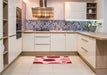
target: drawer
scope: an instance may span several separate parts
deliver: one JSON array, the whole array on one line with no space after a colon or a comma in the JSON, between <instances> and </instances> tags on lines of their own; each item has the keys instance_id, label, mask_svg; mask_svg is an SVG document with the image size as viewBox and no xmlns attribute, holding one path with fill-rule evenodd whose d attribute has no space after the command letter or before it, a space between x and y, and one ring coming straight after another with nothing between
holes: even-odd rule
<instances>
[{"instance_id":1,"label":"drawer","mask_svg":"<svg viewBox=\"0 0 107 75\"><path fill-rule=\"evenodd\" d=\"M79 36L81 42L87 44L89 43L89 38L85 36L81 36L80 34L80 38Z\"/></svg>"},{"instance_id":2,"label":"drawer","mask_svg":"<svg viewBox=\"0 0 107 75\"><path fill-rule=\"evenodd\" d=\"M93 49L93 45L95 48L95 44L96 40L92 38L85 36L80 35L79 37L79 41L80 43L79 44L83 47L84 47L88 50L90 50L88 49L92 47Z\"/></svg>"},{"instance_id":3,"label":"drawer","mask_svg":"<svg viewBox=\"0 0 107 75\"><path fill-rule=\"evenodd\" d=\"M41 45L39 44L37 45L35 45L36 52L37 51L50 51L50 45L42 44Z\"/></svg>"},{"instance_id":4,"label":"drawer","mask_svg":"<svg viewBox=\"0 0 107 75\"><path fill-rule=\"evenodd\" d=\"M83 57L88 61L89 52L86 48L85 50L85 47L81 47L80 52Z\"/></svg>"},{"instance_id":5,"label":"drawer","mask_svg":"<svg viewBox=\"0 0 107 75\"><path fill-rule=\"evenodd\" d=\"M36 33L35 36L38 37L50 37L50 33Z\"/></svg>"},{"instance_id":6,"label":"drawer","mask_svg":"<svg viewBox=\"0 0 107 75\"><path fill-rule=\"evenodd\" d=\"M81 42L81 47L89 51L90 47L90 43L89 42L87 43Z\"/></svg>"},{"instance_id":7,"label":"drawer","mask_svg":"<svg viewBox=\"0 0 107 75\"><path fill-rule=\"evenodd\" d=\"M95 41L95 39L90 37L79 35L79 37L83 43L84 42L86 44L91 42L92 40Z\"/></svg>"},{"instance_id":8,"label":"drawer","mask_svg":"<svg viewBox=\"0 0 107 75\"><path fill-rule=\"evenodd\" d=\"M84 55L89 55L89 50L88 50L84 47L81 46L81 50Z\"/></svg>"},{"instance_id":9,"label":"drawer","mask_svg":"<svg viewBox=\"0 0 107 75\"><path fill-rule=\"evenodd\" d=\"M50 37L36 37L35 40L35 44L39 44L37 43L42 44L50 44Z\"/></svg>"}]
</instances>

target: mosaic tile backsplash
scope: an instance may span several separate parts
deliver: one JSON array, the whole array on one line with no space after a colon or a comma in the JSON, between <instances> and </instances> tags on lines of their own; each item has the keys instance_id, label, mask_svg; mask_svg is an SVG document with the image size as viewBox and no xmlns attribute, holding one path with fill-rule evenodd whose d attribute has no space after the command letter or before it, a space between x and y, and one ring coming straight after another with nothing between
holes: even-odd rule
<instances>
[{"instance_id":1,"label":"mosaic tile backsplash","mask_svg":"<svg viewBox=\"0 0 107 75\"><path fill-rule=\"evenodd\" d=\"M48 31L55 30L59 30L66 31L64 30L69 31L86 31L86 26L88 23L88 21L71 21L57 20L26 20L25 30L29 30L38 31Z\"/></svg>"}]
</instances>

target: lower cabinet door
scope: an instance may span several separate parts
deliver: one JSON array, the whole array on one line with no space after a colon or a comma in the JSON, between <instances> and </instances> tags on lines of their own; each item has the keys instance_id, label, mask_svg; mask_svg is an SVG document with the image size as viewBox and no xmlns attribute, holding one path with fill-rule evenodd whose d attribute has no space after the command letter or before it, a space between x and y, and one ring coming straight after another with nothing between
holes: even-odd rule
<instances>
[{"instance_id":1,"label":"lower cabinet door","mask_svg":"<svg viewBox=\"0 0 107 75\"><path fill-rule=\"evenodd\" d=\"M23 51L35 51L35 42L34 33L24 33L23 36Z\"/></svg>"},{"instance_id":2,"label":"lower cabinet door","mask_svg":"<svg viewBox=\"0 0 107 75\"><path fill-rule=\"evenodd\" d=\"M22 38L18 39L16 39L17 43L17 47L16 47L19 55L22 51Z\"/></svg>"},{"instance_id":3,"label":"lower cabinet door","mask_svg":"<svg viewBox=\"0 0 107 75\"><path fill-rule=\"evenodd\" d=\"M2 44L3 46L3 41L1 39L0 41L0 73L3 69L3 49Z\"/></svg>"},{"instance_id":4,"label":"lower cabinet door","mask_svg":"<svg viewBox=\"0 0 107 75\"><path fill-rule=\"evenodd\" d=\"M77 38L76 34L66 34L66 51L77 51Z\"/></svg>"},{"instance_id":5,"label":"lower cabinet door","mask_svg":"<svg viewBox=\"0 0 107 75\"><path fill-rule=\"evenodd\" d=\"M17 46L16 37L17 36L12 36L14 37L9 37L9 46L8 44L9 48L8 46L9 52L9 64L17 57L18 53L16 46Z\"/></svg>"},{"instance_id":6,"label":"lower cabinet door","mask_svg":"<svg viewBox=\"0 0 107 75\"><path fill-rule=\"evenodd\" d=\"M0 53L0 73L3 69L3 53Z\"/></svg>"},{"instance_id":7,"label":"lower cabinet door","mask_svg":"<svg viewBox=\"0 0 107 75\"><path fill-rule=\"evenodd\" d=\"M96 39L89 38L90 41L89 46L90 47L89 49L89 53L88 60L89 58L88 62L95 68L96 68Z\"/></svg>"},{"instance_id":8,"label":"lower cabinet door","mask_svg":"<svg viewBox=\"0 0 107 75\"><path fill-rule=\"evenodd\" d=\"M63 33L52 33L51 36L51 51L66 51L65 48L65 34Z\"/></svg>"}]
</instances>

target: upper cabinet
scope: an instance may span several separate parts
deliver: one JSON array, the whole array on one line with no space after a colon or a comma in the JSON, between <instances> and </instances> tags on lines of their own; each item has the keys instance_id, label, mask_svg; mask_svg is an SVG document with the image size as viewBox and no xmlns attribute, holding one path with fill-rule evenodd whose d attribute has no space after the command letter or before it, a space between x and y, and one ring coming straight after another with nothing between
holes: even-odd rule
<instances>
[{"instance_id":1,"label":"upper cabinet","mask_svg":"<svg viewBox=\"0 0 107 75\"><path fill-rule=\"evenodd\" d=\"M65 2L65 19L86 19L86 8L87 10L86 6L87 8L87 3L85 2Z\"/></svg>"},{"instance_id":2,"label":"upper cabinet","mask_svg":"<svg viewBox=\"0 0 107 75\"><path fill-rule=\"evenodd\" d=\"M0 38L2 38L2 14L3 8L2 10L3 5L2 4L2 0L0 0L0 6L1 4L0 9Z\"/></svg>"},{"instance_id":3,"label":"upper cabinet","mask_svg":"<svg viewBox=\"0 0 107 75\"><path fill-rule=\"evenodd\" d=\"M8 7L9 11L8 9L8 17L9 15L8 20L8 25L9 23L8 28L8 33L9 35L7 36L11 36L16 34L16 0L9 0L8 3L9 4Z\"/></svg>"},{"instance_id":4,"label":"upper cabinet","mask_svg":"<svg viewBox=\"0 0 107 75\"><path fill-rule=\"evenodd\" d=\"M87 3L87 19L97 19L97 3Z\"/></svg>"}]
</instances>

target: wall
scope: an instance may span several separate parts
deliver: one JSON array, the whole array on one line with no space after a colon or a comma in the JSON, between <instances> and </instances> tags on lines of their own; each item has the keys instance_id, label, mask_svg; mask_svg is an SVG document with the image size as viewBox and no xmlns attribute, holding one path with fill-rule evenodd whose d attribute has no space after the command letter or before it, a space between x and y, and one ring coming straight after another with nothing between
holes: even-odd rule
<instances>
[{"instance_id":1,"label":"wall","mask_svg":"<svg viewBox=\"0 0 107 75\"><path fill-rule=\"evenodd\" d=\"M52 0L48 0L47 5L48 3L48 7L53 7L54 9L54 19L57 20L64 20L64 0L56 0L58 1Z\"/></svg>"},{"instance_id":2,"label":"wall","mask_svg":"<svg viewBox=\"0 0 107 75\"><path fill-rule=\"evenodd\" d=\"M54 19L59 20L63 20L64 18L64 2L65 0L52 0L48 0L48 6L50 7L54 7ZM33 19L32 16L32 12L31 8L34 7L38 7L39 5L39 0L22 0L25 1L26 5L26 9L27 7L26 12L26 19L29 20ZM67 0L65 1L72 1L75 2L73 1L78 2L91 2L94 0Z\"/></svg>"},{"instance_id":3,"label":"wall","mask_svg":"<svg viewBox=\"0 0 107 75\"><path fill-rule=\"evenodd\" d=\"M23 0L26 4L26 19L28 20L33 19L32 16L32 12L31 8L34 7L38 7L39 5L39 0Z\"/></svg>"}]
</instances>

